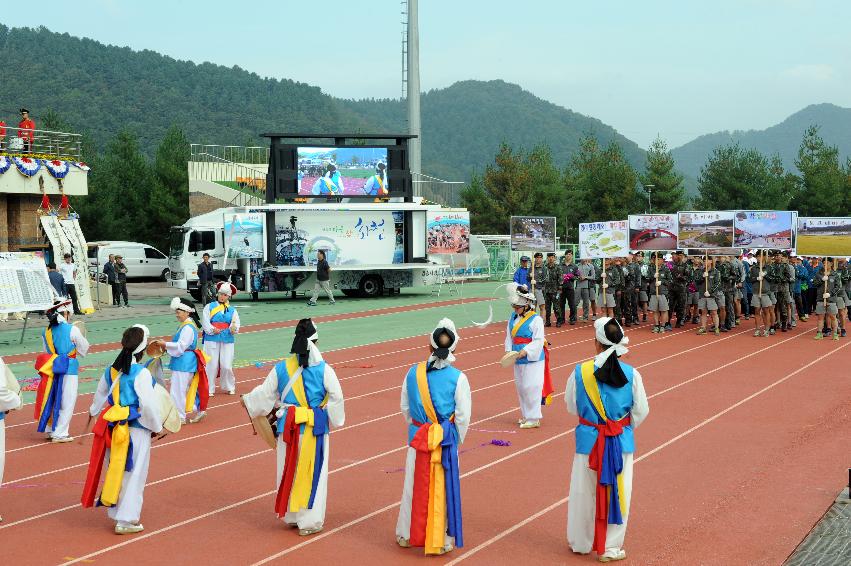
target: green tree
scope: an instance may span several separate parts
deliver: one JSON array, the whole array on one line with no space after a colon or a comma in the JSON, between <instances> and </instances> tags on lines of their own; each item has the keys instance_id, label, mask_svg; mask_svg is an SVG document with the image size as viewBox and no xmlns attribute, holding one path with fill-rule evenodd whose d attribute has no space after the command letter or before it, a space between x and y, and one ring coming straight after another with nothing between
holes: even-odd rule
<instances>
[{"instance_id":1,"label":"green tree","mask_svg":"<svg viewBox=\"0 0 851 566\"><path fill-rule=\"evenodd\" d=\"M698 197L695 204L699 210L727 210L734 209L749 210L754 208L755 197L758 192L757 187L766 186L767 162L764 156L756 150L742 148L738 143L715 148L702 168L698 181Z\"/></svg>"},{"instance_id":2,"label":"green tree","mask_svg":"<svg viewBox=\"0 0 851 566\"><path fill-rule=\"evenodd\" d=\"M803 216L845 216L849 211L849 199L847 187L848 172L840 165L838 149L834 146L828 146L819 135L817 126L811 126L804 134L795 164L801 174L799 180L798 189L792 202L793 207Z\"/></svg>"},{"instance_id":3,"label":"green tree","mask_svg":"<svg viewBox=\"0 0 851 566\"><path fill-rule=\"evenodd\" d=\"M683 180L683 176L675 170L675 162L664 140L657 138L648 148L645 171L640 177L642 202L649 193L652 200L652 208L658 212L673 213L686 208L687 202ZM647 188L648 184L653 186Z\"/></svg>"},{"instance_id":4,"label":"green tree","mask_svg":"<svg viewBox=\"0 0 851 566\"><path fill-rule=\"evenodd\" d=\"M171 226L183 224L189 217L188 194L188 175L187 164L189 159L190 145L183 131L174 124L169 129L157 149L154 165L155 182L151 188L151 198L147 210L150 234L148 242L163 250L167 249L169 230Z\"/></svg>"}]
</instances>

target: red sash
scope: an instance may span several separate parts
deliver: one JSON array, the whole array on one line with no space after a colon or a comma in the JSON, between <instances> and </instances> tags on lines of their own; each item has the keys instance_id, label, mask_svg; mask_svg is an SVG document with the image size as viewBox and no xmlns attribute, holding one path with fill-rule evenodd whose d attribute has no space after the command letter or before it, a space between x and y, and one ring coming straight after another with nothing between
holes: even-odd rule
<instances>
[{"instance_id":1,"label":"red sash","mask_svg":"<svg viewBox=\"0 0 851 566\"><path fill-rule=\"evenodd\" d=\"M550 368L550 356L547 342L545 340L543 349L545 357L544 379L541 398L542 398L541 405L549 405L552 400L552 395L554 392L554 387L552 383ZM532 342L531 338L514 336L513 339L513 344L527 344Z\"/></svg>"},{"instance_id":2,"label":"red sash","mask_svg":"<svg viewBox=\"0 0 851 566\"><path fill-rule=\"evenodd\" d=\"M110 447L111 443L111 436L108 432L107 423L103 416L110 407L108 406L98 416L93 429L93 441L90 458L89 466L81 500L81 504L85 509L94 506L103 466L106 449Z\"/></svg>"},{"instance_id":3,"label":"red sash","mask_svg":"<svg viewBox=\"0 0 851 566\"><path fill-rule=\"evenodd\" d=\"M283 518L288 509L288 504L294 481L294 478L298 460L299 449L300 425L295 423L295 406L289 406L286 413L284 428L281 437L287 446L284 472L278 490L275 503L275 510L279 518Z\"/></svg>"}]
</instances>

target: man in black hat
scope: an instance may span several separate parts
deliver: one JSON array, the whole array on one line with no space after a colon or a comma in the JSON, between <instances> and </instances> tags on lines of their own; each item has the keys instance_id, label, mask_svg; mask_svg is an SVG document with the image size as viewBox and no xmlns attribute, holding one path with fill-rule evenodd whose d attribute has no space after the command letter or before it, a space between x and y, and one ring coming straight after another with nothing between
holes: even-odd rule
<instances>
[{"instance_id":1,"label":"man in black hat","mask_svg":"<svg viewBox=\"0 0 851 566\"><path fill-rule=\"evenodd\" d=\"M672 270L671 268L672 281L670 289L671 297L670 313L676 312L677 320L676 328L680 328L684 325L684 321L687 297L686 290L687 285L691 278L691 270L685 259L683 250L676 250Z\"/></svg>"},{"instance_id":2,"label":"man in black hat","mask_svg":"<svg viewBox=\"0 0 851 566\"><path fill-rule=\"evenodd\" d=\"M31 153L34 140L34 135L35 125L34 121L30 119L28 109L22 107L20 111L22 118L18 125L18 137L23 140L24 148L24 152Z\"/></svg>"},{"instance_id":3,"label":"man in black hat","mask_svg":"<svg viewBox=\"0 0 851 566\"><path fill-rule=\"evenodd\" d=\"M551 312L555 310L557 327L561 326L565 314L560 310L562 281L563 279L561 266L556 263L556 254L548 251L546 264L543 267L543 281L542 285L545 304L545 326L551 326Z\"/></svg>"},{"instance_id":4,"label":"man in black hat","mask_svg":"<svg viewBox=\"0 0 851 566\"><path fill-rule=\"evenodd\" d=\"M561 326L565 321L567 313L565 307L569 308L569 323L574 326L577 318L576 305L576 283L579 279L579 269L573 260L573 251L567 250L562 259L561 271L562 275L561 294L559 305L561 315L561 319L557 326Z\"/></svg>"},{"instance_id":5,"label":"man in black hat","mask_svg":"<svg viewBox=\"0 0 851 566\"><path fill-rule=\"evenodd\" d=\"M545 311L546 303L543 292L544 278L543 252L536 252L533 257L534 259L534 263L530 273L531 282L538 309L538 311L542 318L545 316Z\"/></svg>"}]
</instances>

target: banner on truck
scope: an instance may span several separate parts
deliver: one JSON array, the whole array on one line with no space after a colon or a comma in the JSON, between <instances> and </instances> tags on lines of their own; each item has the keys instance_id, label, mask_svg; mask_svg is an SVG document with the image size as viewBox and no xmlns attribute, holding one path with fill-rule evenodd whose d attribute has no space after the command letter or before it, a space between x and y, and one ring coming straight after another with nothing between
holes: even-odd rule
<instances>
[{"instance_id":1,"label":"banner on truck","mask_svg":"<svg viewBox=\"0 0 851 566\"><path fill-rule=\"evenodd\" d=\"M224 215L224 227L226 258L231 259L264 259L265 239L265 213L229 213Z\"/></svg>"},{"instance_id":2,"label":"banner on truck","mask_svg":"<svg viewBox=\"0 0 851 566\"><path fill-rule=\"evenodd\" d=\"M682 248L696 249L715 248L733 248L734 236L734 211L678 212L678 245Z\"/></svg>"},{"instance_id":3,"label":"banner on truck","mask_svg":"<svg viewBox=\"0 0 851 566\"><path fill-rule=\"evenodd\" d=\"M851 256L851 217L797 217L797 254L805 256L823 256L844 257Z\"/></svg>"},{"instance_id":4,"label":"banner on truck","mask_svg":"<svg viewBox=\"0 0 851 566\"><path fill-rule=\"evenodd\" d=\"M470 216L468 211L446 212L429 210L427 214L427 254L466 254L470 252Z\"/></svg>"},{"instance_id":5,"label":"banner on truck","mask_svg":"<svg viewBox=\"0 0 851 566\"><path fill-rule=\"evenodd\" d=\"M402 257L396 253L398 228L395 221L393 211L335 211L331 213L321 210L306 210L302 212L287 211L276 213L276 265L281 266L307 266L316 264L318 250L325 250L327 260L332 266L351 265L376 265L402 263Z\"/></svg>"},{"instance_id":6,"label":"banner on truck","mask_svg":"<svg viewBox=\"0 0 851 566\"><path fill-rule=\"evenodd\" d=\"M510 239L512 251L556 252L556 217L511 216L510 221Z\"/></svg>"},{"instance_id":7,"label":"banner on truck","mask_svg":"<svg viewBox=\"0 0 851 566\"><path fill-rule=\"evenodd\" d=\"M796 215L793 211L735 211L735 226L734 247L745 247L755 249L770 249L795 250L795 243L796 227L794 222Z\"/></svg>"},{"instance_id":8,"label":"banner on truck","mask_svg":"<svg viewBox=\"0 0 851 566\"><path fill-rule=\"evenodd\" d=\"M628 232L628 221L622 220L579 224L579 237L580 259L588 259L622 257L627 255L629 251Z\"/></svg>"},{"instance_id":9,"label":"banner on truck","mask_svg":"<svg viewBox=\"0 0 851 566\"><path fill-rule=\"evenodd\" d=\"M672 251L677 249L677 241L678 223L676 214L643 214L628 216L630 249L634 250L657 251Z\"/></svg>"},{"instance_id":10,"label":"banner on truck","mask_svg":"<svg viewBox=\"0 0 851 566\"><path fill-rule=\"evenodd\" d=\"M53 303L54 292L49 280L43 254L39 252L6 252L0 254L0 312L4 313L15 312L27 312L47 310Z\"/></svg>"}]
</instances>

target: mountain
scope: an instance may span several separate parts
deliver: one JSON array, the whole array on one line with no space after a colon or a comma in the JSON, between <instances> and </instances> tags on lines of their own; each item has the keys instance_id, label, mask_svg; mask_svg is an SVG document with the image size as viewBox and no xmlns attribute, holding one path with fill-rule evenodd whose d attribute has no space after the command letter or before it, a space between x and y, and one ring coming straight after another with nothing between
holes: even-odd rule
<instances>
[{"instance_id":1,"label":"mountain","mask_svg":"<svg viewBox=\"0 0 851 566\"><path fill-rule=\"evenodd\" d=\"M703 135L671 151L679 170L696 180L702 167L714 148L736 142L745 148L753 148L767 155L779 154L788 170L795 171L795 161L804 132L811 124L820 126L819 135L830 145L839 147L842 162L851 155L851 108L844 108L832 104L824 103L809 106L793 114L780 123L763 130L735 131L726 131Z\"/></svg>"},{"instance_id":2,"label":"mountain","mask_svg":"<svg viewBox=\"0 0 851 566\"><path fill-rule=\"evenodd\" d=\"M13 62L0 80L0 116L16 121L17 107L28 106L37 122L51 108L76 131L89 133L97 147L103 147L124 127L138 135L142 146L152 153L170 124L178 124L193 143L232 145L266 145L258 135L263 132L309 131L381 133L406 131L404 100L342 100L324 94L319 88L290 80L266 78L239 68L177 60L148 50L136 51L38 28L10 28L0 24L0 61ZM468 180L471 174L491 163L501 142L530 149L541 141L550 145L557 163L565 164L584 133L594 133L603 145L613 140L620 143L630 164L641 169L644 165L644 152L637 145L598 120L571 111L541 99L515 85L499 81L466 81L425 93L422 98L423 172L448 180Z\"/></svg>"}]
</instances>

